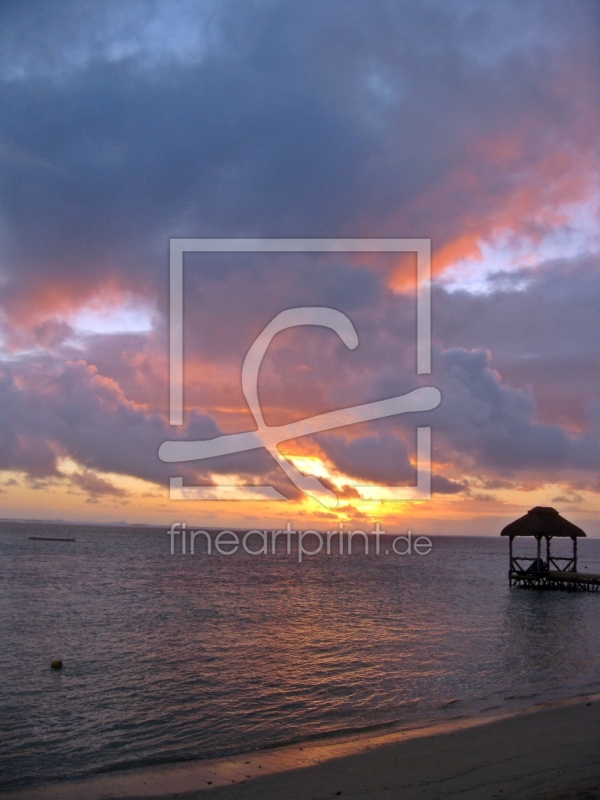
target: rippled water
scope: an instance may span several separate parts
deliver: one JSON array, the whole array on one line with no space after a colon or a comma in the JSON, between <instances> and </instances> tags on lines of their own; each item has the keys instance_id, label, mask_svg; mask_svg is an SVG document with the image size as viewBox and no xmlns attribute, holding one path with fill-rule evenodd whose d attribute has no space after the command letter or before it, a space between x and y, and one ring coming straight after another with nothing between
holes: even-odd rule
<instances>
[{"instance_id":1,"label":"rippled water","mask_svg":"<svg viewBox=\"0 0 600 800\"><path fill-rule=\"evenodd\" d=\"M507 542L498 538L436 538L429 556L319 555L299 563L291 555L171 556L165 531L7 524L0 524L0 785L8 786L139 765L219 755L387 723L405 726L600 690L600 594L509 590L507 583ZM581 564L600 573L600 540L586 540L580 544ZM74 543L31 541L29 535L73 535ZM52 657L65 661L61 672L48 668Z\"/></svg>"}]
</instances>

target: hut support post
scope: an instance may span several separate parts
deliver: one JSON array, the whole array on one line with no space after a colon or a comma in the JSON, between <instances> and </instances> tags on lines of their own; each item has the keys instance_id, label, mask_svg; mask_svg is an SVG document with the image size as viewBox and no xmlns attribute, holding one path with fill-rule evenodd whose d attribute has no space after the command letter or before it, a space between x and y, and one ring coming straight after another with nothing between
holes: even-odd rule
<instances>
[{"instance_id":1,"label":"hut support post","mask_svg":"<svg viewBox=\"0 0 600 800\"><path fill-rule=\"evenodd\" d=\"M546 571L550 571L550 541L551 537L550 536L546 536Z\"/></svg>"},{"instance_id":2,"label":"hut support post","mask_svg":"<svg viewBox=\"0 0 600 800\"><path fill-rule=\"evenodd\" d=\"M541 536L538 535L536 538L537 540L537 555L538 565L541 558Z\"/></svg>"},{"instance_id":3,"label":"hut support post","mask_svg":"<svg viewBox=\"0 0 600 800\"><path fill-rule=\"evenodd\" d=\"M513 536L509 536L509 582L510 580L510 576L513 569Z\"/></svg>"},{"instance_id":4,"label":"hut support post","mask_svg":"<svg viewBox=\"0 0 600 800\"><path fill-rule=\"evenodd\" d=\"M577 537L573 535L572 539L573 543L573 571L577 573Z\"/></svg>"}]
</instances>

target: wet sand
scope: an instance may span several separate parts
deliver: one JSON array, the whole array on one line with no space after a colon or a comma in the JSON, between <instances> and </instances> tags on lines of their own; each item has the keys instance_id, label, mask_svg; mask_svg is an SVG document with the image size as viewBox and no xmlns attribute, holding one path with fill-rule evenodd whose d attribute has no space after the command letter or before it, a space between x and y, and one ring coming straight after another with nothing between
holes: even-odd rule
<instances>
[{"instance_id":1,"label":"wet sand","mask_svg":"<svg viewBox=\"0 0 600 800\"><path fill-rule=\"evenodd\" d=\"M426 728L298 744L239 756L106 774L81 781L33 787L0 793L0 800L103 800L107 798L156 798L186 800L303 800L340 797L365 798L369 800L438 800L442 798L534 800L600 800L600 695L574 698L548 706L537 706L520 713L455 721Z\"/></svg>"}]
</instances>

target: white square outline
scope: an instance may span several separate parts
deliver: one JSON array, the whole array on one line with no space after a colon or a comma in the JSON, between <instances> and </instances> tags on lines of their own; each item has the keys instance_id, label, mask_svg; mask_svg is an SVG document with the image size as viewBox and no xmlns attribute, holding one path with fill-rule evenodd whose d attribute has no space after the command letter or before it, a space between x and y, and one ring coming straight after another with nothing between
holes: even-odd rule
<instances>
[{"instance_id":1,"label":"white square outline","mask_svg":"<svg viewBox=\"0 0 600 800\"><path fill-rule=\"evenodd\" d=\"M417 253L417 374L431 374L431 240L426 238L363 239L351 239L201 238L175 238L170 240L170 294L169 317L170 345L170 426L183 426L183 258L185 252L208 253L222 252L235 253L308 253L312 252L331 253L335 252L358 253ZM426 500L431 498L431 427L417 427L416 486L354 486L363 500L380 500L395 501ZM223 485L183 487L183 478L178 477L170 479L170 500L230 500L234 499L275 500L288 500L271 486L249 486L237 487ZM244 497L232 497L236 489L244 493Z\"/></svg>"}]
</instances>

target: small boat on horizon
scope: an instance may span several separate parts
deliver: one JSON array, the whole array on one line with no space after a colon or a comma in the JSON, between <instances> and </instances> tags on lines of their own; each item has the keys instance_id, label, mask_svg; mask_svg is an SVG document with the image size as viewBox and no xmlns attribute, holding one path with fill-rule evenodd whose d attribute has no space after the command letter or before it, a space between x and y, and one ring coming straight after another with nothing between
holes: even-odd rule
<instances>
[{"instance_id":1,"label":"small boat on horizon","mask_svg":"<svg viewBox=\"0 0 600 800\"><path fill-rule=\"evenodd\" d=\"M78 540L74 539L76 538L57 537L33 536L32 536L29 536L28 539L31 540L54 541L74 542Z\"/></svg>"}]
</instances>

